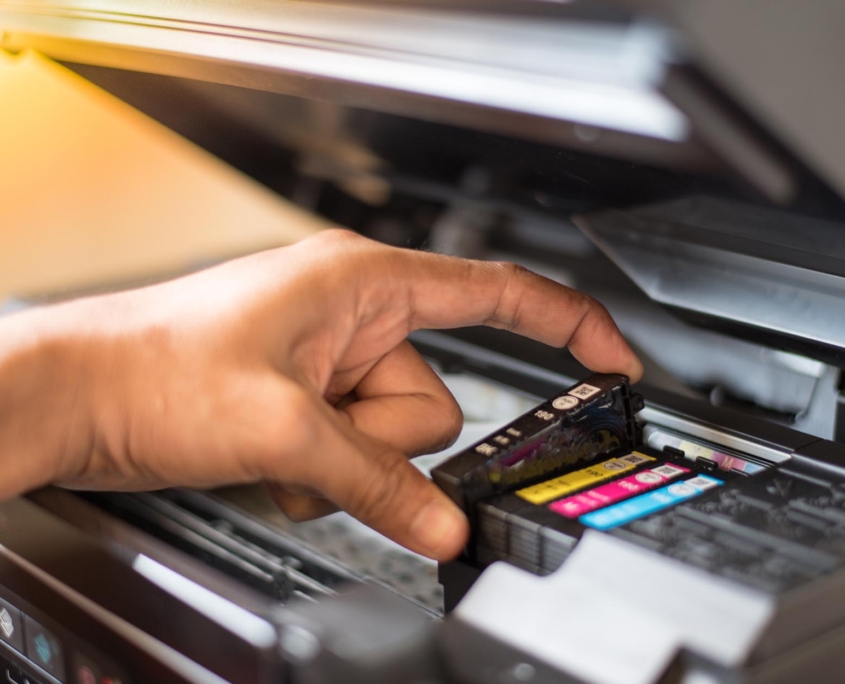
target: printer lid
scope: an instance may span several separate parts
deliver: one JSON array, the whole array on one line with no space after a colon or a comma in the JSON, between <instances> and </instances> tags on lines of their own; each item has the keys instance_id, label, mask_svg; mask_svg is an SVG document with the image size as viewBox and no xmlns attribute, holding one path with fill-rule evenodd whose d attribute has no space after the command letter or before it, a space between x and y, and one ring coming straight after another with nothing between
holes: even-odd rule
<instances>
[{"instance_id":1,"label":"printer lid","mask_svg":"<svg viewBox=\"0 0 845 684\"><path fill-rule=\"evenodd\" d=\"M845 287L845 140L838 129L845 113L845 89L837 72L845 57L837 28L845 24L845 5L837 0L816 0L798 5L788 0L684 0L622 0L612 3L493 0L374 0L365 4L349 1L229 0L0 0L0 47L13 51L33 47L60 61L169 75L328 102L531 141L549 150L569 150L692 174L729 178L744 189L728 198L694 192L659 200L591 208L575 217L577 223L648 296L694 322L839 365L845 365L845 318L839 314ZM627 182L608 173L605 182Z\"/></svg>"}]
</instances>

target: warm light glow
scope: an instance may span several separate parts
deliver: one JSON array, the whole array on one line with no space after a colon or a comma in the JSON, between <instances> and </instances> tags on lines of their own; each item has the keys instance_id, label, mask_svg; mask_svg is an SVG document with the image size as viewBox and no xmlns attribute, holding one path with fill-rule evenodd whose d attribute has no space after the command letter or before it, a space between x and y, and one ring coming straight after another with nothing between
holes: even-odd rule
<instances>
[{"instance_id":1,"label":"warm light glow","mask_svg":"<svg viewBox=\"0 0 845 684\"><path fill-rule=\"evenodd\" d=\"M65 68L33 52L16 56L0 51L0 299L11 294L26 294L87 287L173 273L209 261L294 241L325 227L327 223L290 205L227 165Z\"/></svg>"}]
</instances>

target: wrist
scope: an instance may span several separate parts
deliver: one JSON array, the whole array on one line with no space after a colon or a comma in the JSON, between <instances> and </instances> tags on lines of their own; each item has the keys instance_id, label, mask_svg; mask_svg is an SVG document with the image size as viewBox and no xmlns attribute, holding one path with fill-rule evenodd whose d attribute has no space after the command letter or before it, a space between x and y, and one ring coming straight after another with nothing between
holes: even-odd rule
<instances>
[{"instance_id":1,"label":"wrist","mask_svg":"<svg viewBox=\"0 0 845 684\"><path fill-rule=\"evenodd\" d=\"M63 330L53 307L45 307L0 319L0 499L8 498L47 484L72 477L84 469L93 447L93 437L85 345L68 330Z\"/></svg>"}]
</instances>

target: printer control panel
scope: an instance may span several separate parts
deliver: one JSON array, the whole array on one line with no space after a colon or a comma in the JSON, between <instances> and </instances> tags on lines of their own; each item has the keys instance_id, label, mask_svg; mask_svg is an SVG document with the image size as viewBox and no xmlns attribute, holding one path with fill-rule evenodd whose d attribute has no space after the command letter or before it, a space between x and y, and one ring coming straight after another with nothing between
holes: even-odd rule
<instances>
[{"instance_id":1,"label":"printer control panel","mask_svg":"<svg viewBox=\"0 0 845 684\"><path fill-rule=\"evenodd\" d=\"M130 680L125 672L110 659L89 644L83 642L68 629L58 624L10 592L3 590L0 596L0 682L6 684L129 684Z\"/></svg>"}]
</instances>

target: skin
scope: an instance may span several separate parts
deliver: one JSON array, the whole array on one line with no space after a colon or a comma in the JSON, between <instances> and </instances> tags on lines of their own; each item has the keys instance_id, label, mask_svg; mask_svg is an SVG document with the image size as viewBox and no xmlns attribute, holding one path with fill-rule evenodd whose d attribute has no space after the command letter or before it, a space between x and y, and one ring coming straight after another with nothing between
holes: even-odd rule
<instances>
[{"instance_id":1,"label":"skin","mask_svg":"<svg viewBox=\"0 0 845 684\"><path fill-rule=\"evenodd\" d=\"M136 490L173 486L208 487L236 483L265 482L279 507L295 521L342 509L408 548L442 561L455 556L465 544L469 526L458 508L407 461L408 457L445 448L459 435L463 417L453 397L405 338L412 330L483 324L513 331L557 347L567 346L584 365L599 372L621 372L638 381L643 369L604 308L594 300L512 264L471 261L387 247L343 230L327 231L294 246L262 252L193 275L146 288L34 309L0 320L0 498L8 498L51 482L70 488Z\"/></svg>"}]
</instances>

